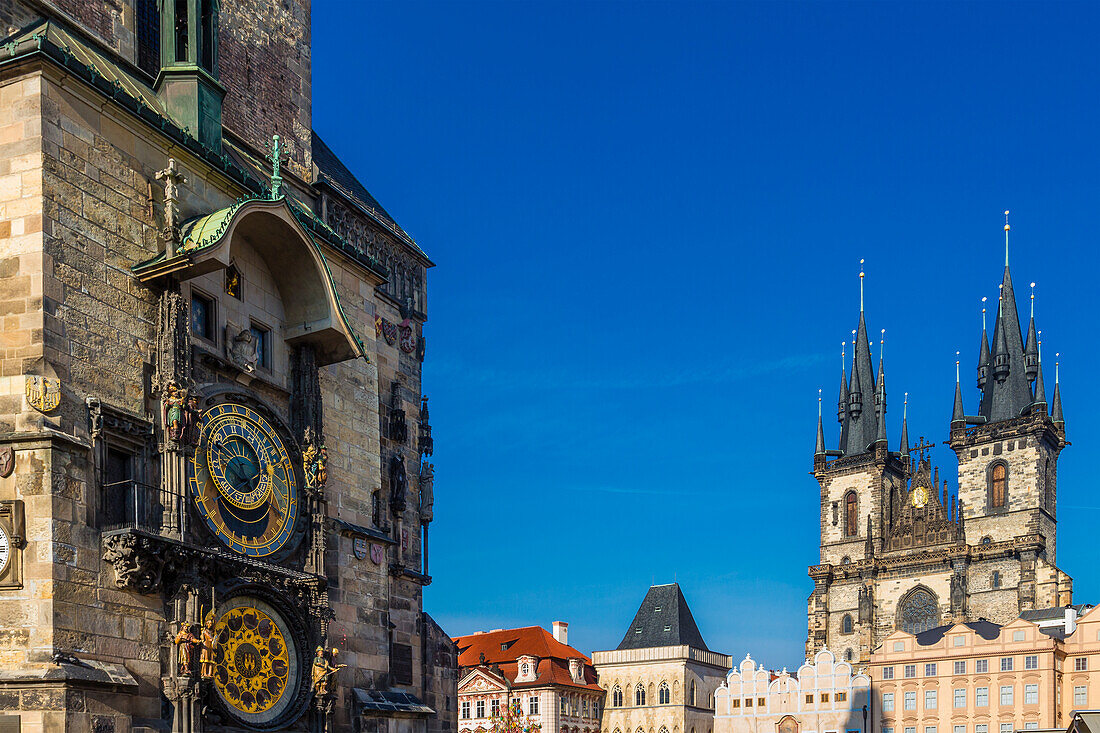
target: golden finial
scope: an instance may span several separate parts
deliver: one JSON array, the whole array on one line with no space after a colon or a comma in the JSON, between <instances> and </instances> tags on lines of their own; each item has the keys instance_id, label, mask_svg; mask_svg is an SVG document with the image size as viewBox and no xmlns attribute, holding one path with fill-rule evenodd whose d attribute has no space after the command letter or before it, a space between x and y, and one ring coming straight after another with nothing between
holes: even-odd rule
<instances>
[{"instance_id":1,"label":"golden finial","mask_svg":"<svg viewBox=\"0 0 1100 733\"><path fill-rule=\"evenodd\" d=\"M820 387L818 391L819 392L818 399L818 411L819 421L822 416L822 390Z\"/></svg>"},{"instance_id":2,"label":"golden finial","mask_svg":"<svg viewBox=\"0 0 1100 733\"><path fill-rule=\"evenodd\" d=\"M860 309L862 313L864 310L864 299L863 280L865 276L864 269L864 259L861 258L860 263Z\"/></svg>"},{"instance_id":3,"label":"golden finial","mask_svg":"<svg viewBox=\"0 0 1100 733\"><path fill-rule=\"evenodd\" d=\"M1030 299L1031 302L1030 307L1030 313L1032 320L1034 317L1035 292L1034 291L1036 284L1035 282L1031 282L1030 285L1031 290Z\"/></svg>"},{"instance_id":4,"label":"golden finial","mask_svg":"<svg viewBox=\"0 0 1100 733\"><path fill-rule=\"evenodd\" d=\"M959 356L960 358L960 351L956 351L956 382L959 383L960 381L960 373L959 369L960 361Z\"/></svg>"},{"instance_id":5,"label":"golden finial","mask_svg":"<svg viewBox=\"0 0 1100 733\"><path fill-rule=\"evenodd\" d=\"M1056 370L1056 378L1055 382L1057 386L1059 383L1059 374L1060 356L1060 352L1056 352L1056 364L1055 362Z\"/></svg>"},{"instance_id":6,"label":"golden finial","mask_svg":"<svg viewBox=\"0 0 1100 733\"><path fill-rule=\"evenodd\" d=\"M982 316L983 332L986 328L986 308L985 304L987 301L987 297L982 296Z\"/></svg>"},{"instance_id":7,"label":"golden finial","mask_svg":"<svg viewBox=\"0 0 1100 733\"><path fill-rule=\"evenodd\" d=\"M904 392L903 411L903 421L907 416L907 408L908 392Z\"/></svg>"},{"instance_id":8,"label":"golden finial","mask_svg":"<svg viewBox=\"0 0 1100 733\"><path fill-rule=\"evenodd\" d=\"M1040 329L1037 333L1037 346L1038 350L1039 360L1041 363L1041 356L1042 336L1042 332Z\"/></svg>"},{"instance_id":9,"label":"golden finial","mask_svg":"<svg viewBox=\"0 0 1100 733\"><path fill-rule=\"evenodd\" d=\"M1010 212L1006 209L1004 213L1005 217L1005 223L1004 227L1005 235L1005 265L1008 266L1009 262L1009 236L1010 226L1008 220Z\"/></svg>"}]
</instances>

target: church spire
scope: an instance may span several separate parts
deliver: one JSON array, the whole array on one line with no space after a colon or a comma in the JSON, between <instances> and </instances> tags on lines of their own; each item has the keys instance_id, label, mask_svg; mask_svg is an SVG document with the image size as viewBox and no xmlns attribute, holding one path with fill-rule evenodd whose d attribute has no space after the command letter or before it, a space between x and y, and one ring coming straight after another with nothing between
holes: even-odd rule
<instances>
[{"instance_id":1,"label":"church spire","mask_svg":"<svg viewBox=\"0 0 1100 733\"><path fill-rule=\"evenodd\" d=\"M990 370L992 366L989 345L989 341L986 328L986 307L987 297L982 297L982 331L980 351L977 370L978 374L977 385L979 389L984 389L988 381Z\"/></svg>"},{"instance_id":2,"label":"church spire","mask_svg":"<svg viewBox=\"0 0 1100 733\"><path fill-rule=\"evenodd\" d=\"M876 391L875 374L870 351L870 345L865 317L863 297L864 263L861 259L860 276L861 302L858 325L853 338L853 358L846 429L841 449L846 457L867 452L878 439L878 409L872 409L884 396Z\"/></svg>"},{"instance_id":3,"label":"church spire","mask_svg":"<svg viewBox=\"0 0 1100 733\"><path fill-rule=\"evenodd\" d=\"M1037 336L1034 313L1035 305L1035 283L1031 282L1030 307L1030 321L1024 351L1025 372L1029 382L1034 382L1038 373L1039 357L1039 352L1037 342Z\"/></svg>"},{"instance_id":4,"label":"church spire","mask_svg":"<svg viewBox=\"0 0 1100 733\"><path fill-rule=\"evenodd\" d=\"M815 450L815 456L824 456L826 451L823 427L822 412L822 404L821 389L819 389L818 406L818 419L817 434Z\"/></svg>"},{"instance_id":5,"label":"church spire","mask_svg":"<svg viewBox=\"0 0 1100 733\"><path fill-rule=\"evenodd\" d=\"M1033 400L1026 369L1023 341L1010 271L1007 264L1009 227L1006 213L1006 263L1001 284L991 353L992 379L987 380L984 387L979 414L989 423L1018 417L1028 409Z\"/></svg>"},{"instance_id":6,"label":"church spire","mask_svg":"<svg viewBox=\"0 0 1100 733\"><path fill-rule=\"evenodd\" d=\"M901 433L900 452L903 459L908 466L909 448L909 443L907 427L907 405L908 393L906 392L904 396L903 409L903 421Z\"/></svg>"},{"instance_id":7,"label":"church spire","mask_svg":"<svg viewBox=\"0 0 1100 733\"><path fill-rule=\"evenodd\" d=\"M960 352L956 352L956 384L952 420L952 428L961 427L965 427L965 415L963 405L960 380L959 367L960 362L958 358Z\"/></svg>"},{"instance_id":8,"label":"church spire","mask_svg":"<svg viewBox=\"0 0 1100 733\"><path fill-rule=\"evenodd\" d=\"M846 356L845 349L847 342L842 342L842 360L841 358L842 367L841 382L838 401L838 422L843 424L847 413L848 395L849 395L846 370Z\"/></svg>"},{"instance_id":9,"label":"church spire","mask_svg":"<svg viewBox=\"0 0 1100 733\"><path fill-rule=\"evenodd\" d=\"M885 393L884 384L880 379L879 388L879 401L881 406L880 413L878 417L878 428L875 443L881 444L885 447L888 443L886 426L885 407Z\"/></svg>"},{"instance_id":10,"label":"church spire","mask_svg":"<svg viewBox=\"0 0 1100 733\"><path fill-rule=\"evenodd\" d=\"M1064 419L1060 391L1059 365L1059 361L1056 360L1056 376L1055 389L1053 397L1051 415L1052 419L1056 426L1064 429ZM1056 359L1060 359L1060 353L1056 355Z\"/></svg>"},{"instance_id":11,"label":"church spire","mask_svg":"<svg viewBox=\"0 0 1100 733\"><path fill-rule=\"evenodd\" d=\"M1045 415L1047 411L1047 406L1044 381L1042 370L1041 355L1041 331L1038 330L1036 340L1036 377L1034 381L1034 404L1038 407L1042 407L1042 413Z\"/></svg>"}]
</instances>

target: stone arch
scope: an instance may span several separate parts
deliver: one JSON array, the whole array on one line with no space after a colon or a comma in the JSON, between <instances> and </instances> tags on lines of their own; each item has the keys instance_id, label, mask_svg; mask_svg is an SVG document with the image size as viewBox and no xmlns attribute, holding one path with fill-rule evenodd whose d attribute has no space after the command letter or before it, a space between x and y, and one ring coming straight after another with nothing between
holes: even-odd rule
<instances>
[{"instance_id":1,"label":"stone arch","mask_svg":"<svg viewBox=\"0 0 1100 733\"><path fill-rule=\"evenodd\" d=\"M800 729L799 721L790 715L786 715L776 723L776 733L799 733Z\"/></svg>"},{"instance_id":2,"label":"stone arch","mask_svg":"<svg viewBox=\"0 0 1100 733\"><path fill-rule=\"evenodd\" d=\"M284 199L274 200L255 199L242 202L185 223L181 229L181 244L170 258L164 254L135 266L132 271L141 282L148 282L170 277L185 280L229 267L236 253L246 243L267 265L274 279L284 311L283 340L292 345L308 343L314 345L318 364L325 365L365 355L361 344L342 309L327 261L310 234Z\"/></svg>"}]
</instances>

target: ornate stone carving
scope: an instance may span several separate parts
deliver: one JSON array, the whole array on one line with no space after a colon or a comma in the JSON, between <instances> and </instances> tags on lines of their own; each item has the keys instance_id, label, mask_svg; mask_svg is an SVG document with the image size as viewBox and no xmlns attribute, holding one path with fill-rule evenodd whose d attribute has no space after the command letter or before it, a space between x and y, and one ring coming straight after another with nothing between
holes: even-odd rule
<instances>
[{"instance_id":1,"label":"ornate stone carving","mask_svg":"<svg viewBox=\"0 0 1100 733\"><path fill-rule=\"evenodd\" d=\"M113 565L116 576L116 585L120 588L144 594L155 592L160 587L164 560L159 544L147 537L133 533L109 535L104 540L104 553L101 559Z\"/></svg>"},{"instance_id":2,"label":"ornate stone carving","mask_svg":"<svg viewBox=\"0 0 1100 733\"><path fill-rule=\"evenodd\" d=\"M421 523L425 525L429 524L434 518L433 508L434 506L434 465L426 461L421 464L419 477L420 495L420 513Z\"/></svg>"},{"instance_id":3,"label":"ornate stone carving","mask_svg":"<svg viewBox=\"0 0 1100 733\"><path fill-rule=\"evenodd\" d=\"M434 451L434 441L430 422L428 404L428 397L422 395L419 414L418 435L418 450L422 456L431 456Z\"/></svg>"},{"instance_id":4,"label":"ornate stone carving","mask_svg":"<svg viewBox=\"0 0 1100 733\"><path fill-rule=\"evenodd\" d=\"M191 363L191 348L189 330L188 304L181 293L179 283L171 282L160 296L158 312L156 351L156 374L154 391L162 395L169 384L190 385Z\"/></svg>"},{"instance_id":5,"label":"ornate stone carving","mask_svg":"<svg viewBox=\"0 0 1100 733\"><path fill-rule=\"evenodd\" d=\"M391 440L402 444L406 442L408 438L408 429L405 412L402 408L402 401L400 393L401 387L399 381L395 380L391 385L391 395L389 409L389 436Z\"/></svg>"},{"instance_id":6,"label":"ornate stone carving","mask_svg":"<svg viewBox=\"0 0 1100 733\"><path fill-rule=\"evenodd\" d=\"M952 574L950 585L950 595L951 613L954 618L959 619L965 619L967 612L966 606L967 590L967 582L965 569L961 569Z\"/></svg>"},{"instance_id":7,"label":"ornate stone carving","mask_svg":"<svg viewBox=\"0 0 1100 733\"><path fill-rule=\"evenodd\" d=\"M389 473L391 493L390 502L395 512L399 513L405 510L407 503L407 475L403 456L399 452L392 455L390 462Z\"/></svg>"},{"instance_id":8,"label":"ornate stone carving","mask_svg":"<svg viewBox=\"0 0 1100 733\"><path fill-rule=\"evenodd\" d=\"M59 406L61 393L60 388L60 382L59 378L34 375L26 375L25 380L25 394L29 404L36 409L44 413L50 413Z\"/></svg>"},{"instance_id":9,"label":"ornate stone carving","mask_svg":"<svg viewBox=\"0 0 1100 733\"><path fill-rule=\"evenodd\" d=\"M314 435L312 427L307 427L304 441L303 460L303 466L305 477L305 489L312 494L320 494L327 483L327 450L323 443L320 443Z\"/></svg>"},{"instance_id":10,"label":"ornate stone carving","mask_svg":"<svg viewBox=\"0 0 1100 733\"><path fill-rule=\"evenodd\" d=\"M292 393L290 407L291 429L297 439L304 440L308 428L317 440L322 441L323 414L315 349L312 344L302 344L292 351L291 377L292 381Z\"/></svg>"},{"instance_id":11,"label":"ornate stone carving","mask_svg":"<svg viewBox=\"0 0 1100 733\"><path fill-rule=\"evenodd\" d=\"M175 254L175 248L179 243L180 237L178 200L179 196L178 186L187 183L187 178L178 171L176 159L169 158L166 169L156 172L156 179L164 181L165 188L164 197L164 225L160 236L165 245L166 258L172 258Z\"/></svg>"},{"instance_id":12,"label":"ornate stone carving","mask_svg":"<svg viewBox=\"0 0 1100 733\"><path fill-rule=\"evenodd\" d=\"M11 444L0 447L0 478L7 478L13 473L15 465L15 454L13 446Z\"/></svg>"},{"instance_id":13,"label":"ornate stone carving","mask_svg":"<svg viewBox=\"0 0 1100 733\"><path fill-rule=\"evenodd\" d=\"M242 370L249 373L255 371L258 359L258 353L254 335L250 329L244 328L228 322L226 328L226 356L233 365Z\"/></svg>"}]
</instances>

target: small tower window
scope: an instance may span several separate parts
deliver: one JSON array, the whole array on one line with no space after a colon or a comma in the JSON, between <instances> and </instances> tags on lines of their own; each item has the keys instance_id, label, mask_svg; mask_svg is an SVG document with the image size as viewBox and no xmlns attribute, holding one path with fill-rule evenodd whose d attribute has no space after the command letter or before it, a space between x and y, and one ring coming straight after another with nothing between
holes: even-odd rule
<instances>
[{"instance_id":1,"label":"small tower window","mask_svg":"<svg viewBox=\"0 0 1100 733\"><path fill-rule=\"evenodd\" d=\"M989 503L992 508L1004 508L1006 505L1007 483L1007 466L1003 463L996 463L991 469L989 476Z\"/></svg>"},{"instance_id":2,"label":"small tower window","mask_svg":"<svg viewBox=\"0 0 1100 733\"><path fill-rule=\"evenodd\" d=\"M690 690L689 705L694 707L696 704L696 684L694 680L692 680L690 686Z\"/></svg>"},{"instance_id":3,"label":"small tower window","mask_svg":"<svg viewBox=\"0 0 1100 733\"><path fill-rule=\"evenodd\" d=\"M858 522L857 499L855 492L849 492L845 499L845 534L850 537L858 536Z\"/></svg>"},{"instance_id":4,"label":"small tower window","mask_svg":"<svg viewBox=\"0 0 1100 733\"><path fill-rule=\"evenodd\" d=\"M1002 581L1000 572L996 570L992 571L991 584L992 589L999 589L1002 585Z\"/></svg>"},{"instance_id":5,"label":"small tower window","mask_svg":"<svg viewBox=\"0 0 1100 733\"><path fill-rule=\"evenodd\" d=\"M853 620L851 614L845 614L842 619L841 624L841 633L845 634L849 634L853 633Z\"/></svg>"}]
</instances>

